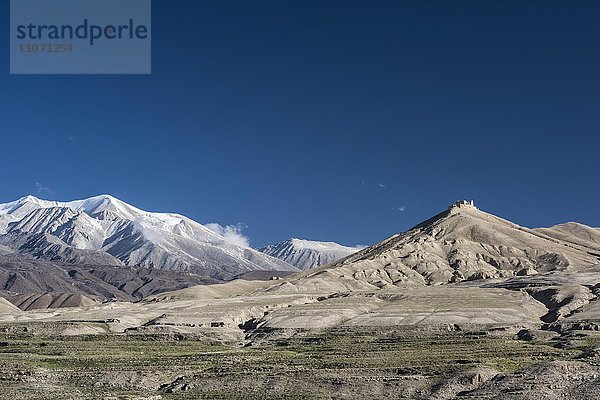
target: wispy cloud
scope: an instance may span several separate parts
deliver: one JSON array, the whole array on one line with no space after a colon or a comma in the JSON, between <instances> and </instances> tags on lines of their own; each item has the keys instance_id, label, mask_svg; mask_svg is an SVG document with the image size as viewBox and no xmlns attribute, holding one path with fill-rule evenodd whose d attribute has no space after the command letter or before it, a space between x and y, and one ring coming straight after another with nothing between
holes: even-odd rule
<instances>
[{"instance_id":1,"label":"wispy cloud","mask_svg":"<svg viewBox=\"0 0 600 400\"><path fill-rule=\"evenodd\" d=\"M370 188L371 187L376 187L382 189L388 188L387 187L387 185L383 183L375 183L375 182L364 179L360 181L362 185L366 185Z\"/></svg>"},{"instance_id":2,"label":"wispy cloud","mask_svg":"<svg viewBox=\"0 0 600 400\"><path fill-rule=\"evenodd\" d=\"M75 142L79 139L78 138L77 136L70 135L72 136L69 136L68 141L71 143Z\"/></svg>"},{"instance_id":3,"label":"wispy cloud","mask_svg":"<svg viewBox=\"0 0 600 400\"><path fill-rule=\"evenodd\" d=\"M223 226L219 224L215 223L210 223L205 225L207 228L220 235L224 238L225 242L235 245L243 247L250 247L250 242L248 238L241 233L243 229L247 228L247 226L243 224L239 223L235 225L231 225Z\"/></svg>"},{"instance_id":4,"label":"wispy cloud","mask_svg":"<svg viewBox=\"0 0 600 400\"><path fill-rule=\"evenodd\" d=\"M52 189L46 186L45 186L39 182L36 182L35 184L38 196L44 194L53 195L57 193Z\"/></svg>"},{"instance_id":5,"label":"wispy cloud","mask_svg":"<svg viewBox=\"0 0 600 400\"><path fill-rule=\"evenodd\" d=\"M399 207L396 209L401 212L405 212L407 209L407 207L403 206Z\"/></svg>"}]
</instances>

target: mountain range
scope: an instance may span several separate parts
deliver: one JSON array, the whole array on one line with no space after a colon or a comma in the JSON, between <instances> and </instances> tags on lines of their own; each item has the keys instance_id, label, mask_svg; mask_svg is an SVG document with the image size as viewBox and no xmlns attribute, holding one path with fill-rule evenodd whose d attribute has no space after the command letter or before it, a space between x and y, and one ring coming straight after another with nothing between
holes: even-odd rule
<instances>
[{"instance_id":1,"label":"mountain range","mask_svg":"<svg viewBox=\"0 0 600 400\"><path fill-rule=\"evenodd\" d=\"M331 263L363 249L363 246L352 247L344 246L334 242L325 242L305 240L293 238L273 245L270 245L260 248L259 251L282 260L302 270L314 268Z\"/></svg>"},{"instance_id":2,"label":"mountain range","mask_svg":"<svg viewBox=\"0 0 600 400\"><path fill-rule=\"evenodd\" d=\"M364 249L326 242L292 239L256 250L179 214L146 212L108 195L70 202L46 201L30 196L0 206L0 295L23 309L84 305L96 301L131 301L200 284L209 284L235 279L256 280L277 279L267 291L314 293L446 285L540 275L556 272L575 273L600 264L600 230L572 222L548 228L529 229L480 210L471 203L460 202L417 226Z\"/></svg>"},{"instance_id":3,"label":"mountain range","mask_svg":"<svg viewBox=\"0 0 600 400\"><path fill-rule=\"evenodd\" d=\"M258 270L273 270L298 271L295 267L281 260L262 253L218 233L197 222L179 214L149 212L139 209L109 195L102 195L83 200L68 202L45 201L29 195L13 202L0 205L0 254L17 253L39 259L72 264L130 266L142 268L191 272L198 275L218 279L228 279L246 272Z\"/></svg>"}]
</instances>

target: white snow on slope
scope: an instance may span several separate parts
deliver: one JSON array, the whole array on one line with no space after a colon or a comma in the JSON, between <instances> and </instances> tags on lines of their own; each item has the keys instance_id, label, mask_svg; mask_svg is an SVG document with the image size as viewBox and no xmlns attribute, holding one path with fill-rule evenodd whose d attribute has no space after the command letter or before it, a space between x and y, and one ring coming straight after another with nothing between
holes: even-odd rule
<instances>
[{"instance_id":1,"label":"white snow on slope","mask_svg":"<svg viewBox=\"0 0 600 400\"><path fill-rule=\"evenodd\" d=\"M164 269L186 270L219 278L226 278L252 270L297 270L285 262L258 252L245 244L231 240L199 223L179 214L148 212L135 207L109 195L102 195L86 199L67 202L48 201L29 196L10 203L0 204L0 238L3 244L10 246L10 239L27 249L28 254L51 254L56 259L61 259L61 254L55 254L46 249L36 249L27 238L42 234L53 235L69 247L108 253L127 265Z\"/></svg>"},{"instance_id":2,"label":"white snow on slope","mask_svg":"<svg viewBox=\"0 0 600 400\"><path fill-rule=\"evenodd\" d=\"M260 249L260 251L271 256L276 257L303 270L314 268L331 263L359 251L365 247L361 246L351 247L341 245L334 242L324 242L305 240L293 238L274 245L269 245Z\"/></svg>"}]
</instances>

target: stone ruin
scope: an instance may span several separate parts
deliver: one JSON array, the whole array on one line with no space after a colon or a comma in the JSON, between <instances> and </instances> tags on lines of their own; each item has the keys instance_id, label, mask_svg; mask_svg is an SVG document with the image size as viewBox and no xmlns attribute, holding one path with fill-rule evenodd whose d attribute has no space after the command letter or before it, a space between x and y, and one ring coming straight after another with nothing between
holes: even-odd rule
<instances>
[{"instance_id":1,"label":"stone ruin","mask_svg":"<svg viewBox=\"0 0 600 400\"><path fill-rule=\"evenodd\" d=\"M475 205L474 200L461 200L457 201L450 206L449 209L456 208L477 208Z\"/></svg>"}]
</instances>

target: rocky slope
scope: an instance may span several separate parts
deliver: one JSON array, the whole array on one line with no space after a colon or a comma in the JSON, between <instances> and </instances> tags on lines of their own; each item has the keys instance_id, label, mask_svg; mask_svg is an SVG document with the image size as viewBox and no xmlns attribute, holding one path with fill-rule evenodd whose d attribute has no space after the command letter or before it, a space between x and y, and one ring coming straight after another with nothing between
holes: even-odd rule
<instances>
[{"instance_id":1,"label":"rocky slope","mask_svg":"<svg viewBox=\"0 0 600 400\"><path fill-rule=\"evenodd\" d=\"M600 229L592 228L582 224L573 222L557 225L550 228L539 228L535 230L544 234L562 241L595 249L600 255Z\"/></svg>"},{"instance_id":2,"label":"rocky slope","mask_svg":"<svg viewBox=\"0 0 600 400\"><path fill-rule=\"evenodd\" d=\"M340 259L357 252L365 247L352 247L344 246L334 242L322 242L297 239L293 238L273 245L269 245L259 249L259 251L282 260L302 270L305 270L329 264Z\"/></svg>"}]
</instances>

